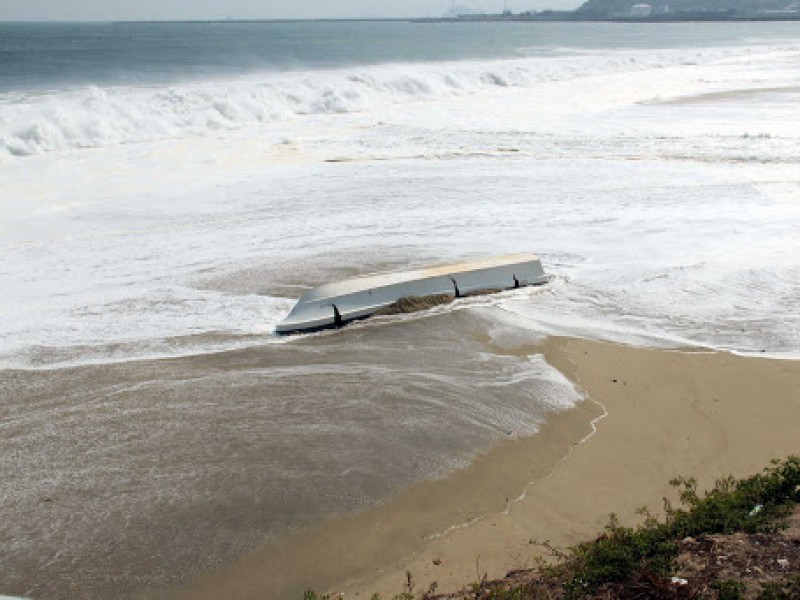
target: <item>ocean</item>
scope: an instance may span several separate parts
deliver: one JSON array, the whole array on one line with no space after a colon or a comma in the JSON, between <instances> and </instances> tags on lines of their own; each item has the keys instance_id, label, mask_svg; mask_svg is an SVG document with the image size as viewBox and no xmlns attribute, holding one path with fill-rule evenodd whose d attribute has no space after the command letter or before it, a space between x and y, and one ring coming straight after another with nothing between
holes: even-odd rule
<instances>
[{"instance_id":1,"label":"ocean","mask_svg":"<svg viewBox=\"0 0 800 600\"><path fill-rule=\"evenodd\" d=\"M581 392L539 355L513 352L558 334L665 348L696 347L783 358L800 356L800 31L795 23L692 23L674 24L303 22L292 23L0 24L0 457L0 571L1 592L48 598L129 597L179 586L263 546L280 542L324 520L383 502L414 482L445 476L506 438L533 435L551 413L579 403ZM421 314L380 318L336 331L281 339L272 331L307 287L352 275L510 252L537 252L552 280L549 286L468 299Z\"/></svg>"}]
</instances>

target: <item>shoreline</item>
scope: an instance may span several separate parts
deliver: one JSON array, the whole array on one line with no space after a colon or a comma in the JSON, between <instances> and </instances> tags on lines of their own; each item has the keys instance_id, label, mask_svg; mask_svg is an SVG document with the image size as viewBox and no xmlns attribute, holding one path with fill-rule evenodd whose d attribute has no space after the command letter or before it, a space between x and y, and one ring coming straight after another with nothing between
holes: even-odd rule
<instances>
[{"instance_id":1,"label":"shoreline","mask_svg":"<svg viewBox=\"0 0 800 600\"><path fill-rule=\"evenodd\" d=\"M604 415L603 409L594 402L584 400L568 410L548 413L537 434L502 442L490 451L478 455L469 467L455 472L442 479L418 482L403 490L383 503L349 516L330 518L315 526L278 544L258 550L227 568L201 576L193 587L180 591L169 597L198 599L223 597L246 598L262 598L265 589L270 591L270 598L281 599L301 598L307 588L319 591L367 580L375 570L404 559L423 550L428 541L447 536L451 527L479 522L488 516L506 510L530 480L549 476L555 466L582 440L593 434L593 422Z\"/></svg>"},{"instance_id":2,"label":"shoreline","mask_svg":"<svg viewBox=\"0 0 800 600\"><path fill-rule=\"evenodd\" d=\"M227 569L201 577L194 587L176 594L180 598L257 598L269 589L272 598L299 598L305 589L369 598L375 591L388 598L402 590L408 570L419 593L436 581L439 592L456 590L486 574L489 578L505 575L508 570L530 566L543 552L532 540L565 546L589 539L601 531L609 513L615 511L624 523L636 522L639 507L660 510L662 498L671 495L668 480L677 475L696 476L704 487L725 474L749 475L768 461L800 450L800 362L712 352L646 349L568 338L552 338L543 345L515 349L518 354L540 353L582 390L585 400L566 412L551 414L535 436L505 442L480 457L469 467L442 480L415 484L384 504L349 517L330 520L278 546L257 551ZM762 410L763 402L770 402L770 411Z\"/></svg>"}]
</instances>

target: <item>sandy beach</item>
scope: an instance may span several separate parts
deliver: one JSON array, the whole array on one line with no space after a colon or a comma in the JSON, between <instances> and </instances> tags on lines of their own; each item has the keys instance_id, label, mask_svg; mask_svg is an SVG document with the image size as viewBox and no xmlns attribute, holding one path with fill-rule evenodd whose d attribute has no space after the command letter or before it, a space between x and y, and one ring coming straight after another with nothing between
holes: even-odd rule
<instances>
[{"instance_id":1,"label":"sandy beach","mask_svg":"<svg viewBox=\"0 0 800 600\"><path fill-rule=\"evenodd\" d=\"M667 481L677 475L696 476L703 486L726 474L745 475L761 469L769 460L800 451L800 363L696 350L674 351L645 349L567 338L553 338L542 347L516 348L514 353L540 353L580 387L586 398L576 409L551 416L538 435L505 443L478 459L472 466L440 481L417 484L383 505L348 518L332 520L280 546L258 551L224 572L202 578L194 589L178 595L189 598L286 598L299 597L304 589L343 593L348 597L369 597L376 592L387 598L401 591L410 571L417 592L425 591L435 581L439 591L452 591L485 575L491 578L531 565L543 551L532 541L546 541L563 547L590 538L601 530L612 510L625 522L635 522L640 506L659 511L663 497L672 495Z\"/></svg>"}]
</instances>

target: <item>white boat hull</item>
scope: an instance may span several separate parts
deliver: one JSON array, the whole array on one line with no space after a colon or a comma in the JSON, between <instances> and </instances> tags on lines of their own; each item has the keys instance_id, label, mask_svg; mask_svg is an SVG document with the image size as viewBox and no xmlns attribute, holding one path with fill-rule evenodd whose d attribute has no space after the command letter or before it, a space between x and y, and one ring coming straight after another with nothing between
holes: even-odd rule
<instances>
[{"instance_id":1,"label":"white boat hull","mask_svg":"<svg viewBox=\"0 0 800 600\"><path fill-rule=\"evenodd\" d=\"M323 285L308 291L300 299L290 313L276 328L277 333L284 334L304 332L340 326L350 321L367 317L393 304L402 298L439 295L464 296L482 292L498 291L547 283L547 278L538 257L530 254L509 255L396 273L375 274Z\"/></svg>"}]
</instances>

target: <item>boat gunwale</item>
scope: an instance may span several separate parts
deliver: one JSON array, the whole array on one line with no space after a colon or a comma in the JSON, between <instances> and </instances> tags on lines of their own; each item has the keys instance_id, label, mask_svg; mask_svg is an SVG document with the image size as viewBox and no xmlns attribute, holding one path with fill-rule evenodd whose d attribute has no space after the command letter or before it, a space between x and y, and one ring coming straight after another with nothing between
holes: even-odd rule
<instances>
[{"instance_id":1,"label":"boat gunwale","mask_svg":"<svg viewBox=\"0 0 800 600\"><path fill-rule=\"evenodd\" d=\"M538 255L523 253L508 255L449 264L437 265L407 271L391 272L381 272L363 275L335 282L326 283L305 292L298 301L294 308L307 304L324 301L330 298L365 292L373 289L377 290L412 281L424 281L440 277L447 277L467 272L480 272L481 270L526 263L540 260ZM390 279L377 285L369 284L384 278ZM341 290L355 284L363 284L351 289Z\"/></svg>"}]
</instances>

